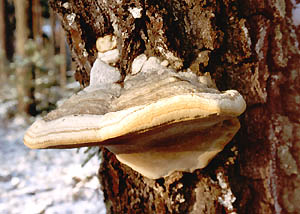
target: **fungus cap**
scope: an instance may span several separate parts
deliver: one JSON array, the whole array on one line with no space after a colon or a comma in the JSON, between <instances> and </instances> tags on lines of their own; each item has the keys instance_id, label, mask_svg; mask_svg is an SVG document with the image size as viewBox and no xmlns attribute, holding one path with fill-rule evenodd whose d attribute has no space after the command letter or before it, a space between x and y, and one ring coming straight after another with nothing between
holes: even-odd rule
<instances>
[{"instance_id":1,"label":"fungus cap","mask_svg":"<svg viewBox=\"0 0 300 214\"><path fill-rule=\"evenodd\" d=\"M96 41L96 47L98 51L99 52L103 53L107 51L115 49L117 46L117 40L115 36L111 35L106 35L103 37L99 37Z\"/></svg>"},{"instance_id":2,"label":"fungus cap","mask_svg":"<svg viewBox=\"0 0 300 214\"><path fill-rule=\"evenodd\" d=\"M85 90L78 94L74 95L61 106L42 119L38 120L29 128L24 137L24 142L28 147L36 149L47 148L70 148L88 146L105 146L115 154L119 160L137 171L150 178L157 178L166 176L175 171L191 171L195 169L205 167L208 163L232 138L238 130L240 125L236 118L245 110L246 104L241 95L235 89L222 92L213 87L208 87L204 80L191 73L182 72L176 73L172 70L159 67L159 71L151 68L151 72L141 72L133 76L126 78L123 88L114 83L107 84L109 88L101 87L91 90Z\"/></svg>"}]
</instances>

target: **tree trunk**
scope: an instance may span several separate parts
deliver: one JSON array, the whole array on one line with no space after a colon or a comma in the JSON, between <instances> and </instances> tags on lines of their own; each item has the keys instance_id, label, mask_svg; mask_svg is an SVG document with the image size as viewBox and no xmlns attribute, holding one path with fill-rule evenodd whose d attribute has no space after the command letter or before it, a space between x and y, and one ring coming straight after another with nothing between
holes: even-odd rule
<instances>
[{"instance_id":1,"label":"tree trunk","mask_svg":"<svg viewBox=\"0 0 300 214\"><path fill-rule=\"evenodd\" d=\"M60 65L60 86L63 88L65 88L67 81L66 67L67 69L66 60L66 54L67 54L66 50L66 46L65 35L64 31L61 26L60 29L60 56L62 57L62 61Z\"/></svg>"},{"instance_id":2,"label":"tree trunk","mask_svg":"<svg viewBox=\"0 0 300 214\"><path fill-rule=\"evenodd\" d=\"M25 45L28 39L29 35L29 30L27 21L28 21L27 17L28 9L28 2L21 0L14 0L15 9L16 23L16 27L15 36L16 42L15 59L17 64L16 73L16 78L17 80L16 85L18 96L18 112L22 114L29 113L32 111L33 104L32 97L32 73L29 66L21 63L26 56Z\"/></svg>"},{"instance_id":3,"label":"tree trunk","mask_svg":"<svg viewBox=\"0 0 300 214\"><path fill-rule=\"evenodd\" d=\"M247 103L247 110L240 118L242 128L232 141L205 169L199 169L192 173L177 172L165 178L155 180L147 179L119 162L109 150L103 149L103 158L99 171L100 178L105 197L108 213L281 213L300 213L300 205L298 201L300 197L300 123L299 97L300 85L299 36L291 19L293 6L291 1L232 0L212 1L175 0L171 1L124 1L96 1L88 0L84 1L72 0L68 2L50 0L52 7L62 20L77 68L76 78L84 86L88 85L90 69L97 55L95 43L97 38L111 33L118 37L118 48L121 54L121 61L118 66L124 76L129 73L132 60L143 51L149 56L154 55L169 61L172 67L180 70L192 67L196 73L210 72L220 90L235 89L242 93ZM132 8L142 9L140 16L130 12Z\"/></svg>"},{"instance_id":4,"label":"tree trunk","mask_svg":"<svg viewBox=\"0 0 300 214\"><path fill-rule=\"evenodd\" d=\"M51 48L54 48L50 50L52 51L50 52L54 55L53 56L57 53L56 50L57 43L56 38L56 25L57 19L56 15L52 9L51 7L50 9L50 22L52 35L51 36Z\"/></svg>"},{"instance_id":5,"label":"tree trunk","mask_svg":"<svg viewBox=\"0 0 300 214\"><path fill-rule=\"evenodd\" d=\"M13 61L13 57L15 53L15 39L11 39L15 32L15 12L13 8L14 8L14 1L11 1L5 0L5 24L6 30L5 28L6 34L6 41L5 39L6 45L6 50L7 58L9 62Z\"/></svg>"},{"instance_id":6,"label":"tree trunk","mask_svg":"<svg viewBox=\"0 0 300 214\"><path fill-rule=\"evenodd\" d=\"M38 45L42 45L42 10L40 3L40 0L32 0L32 27L33 37L35 41L36 41Z\"/></svg>"},{"instance_id":7,"label":"tree trunk","mask_svg":"<svg viewBox=\"0 0 300 214\"><path fill-rule=\"evenodd\" d=\"M0 0L0 38L0 77L2 80L6 79L7 76L5 67L6 67L7 54L6 53L6 35L5 18L5 0Z\"/></svg>"}]
</instances>

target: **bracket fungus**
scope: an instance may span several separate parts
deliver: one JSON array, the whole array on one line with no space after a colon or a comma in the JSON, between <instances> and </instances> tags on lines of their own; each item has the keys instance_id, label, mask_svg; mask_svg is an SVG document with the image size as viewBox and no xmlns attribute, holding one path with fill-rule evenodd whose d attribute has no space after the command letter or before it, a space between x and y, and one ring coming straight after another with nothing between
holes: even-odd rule
<instances>
[{"instance_id":1,"label":"bracket fungus","mask_svg":"<svg viewBox=\"0 0 300 214\"><path fill-rule=\"evenodd\" d=\"M199 77L191 72L177 72L163 66L156 60L149 57L148 61L142 60L144 64L134 74L126 77L122 86L116 83L119 79L117 74L112 81L105 78L96 78L97 75L104 75L101 71L106 69L115 74L115 68L107 69L109 65L97 62L93 65L100 68L93 68L92 72L98 71L98 73L93 73L90 86L73 96L57 109L51 112L42 119L37 120L28 130L24 137L24 144L33 149L52 148L69 148L89 146L104 146L114 153L120 162L125 164L149 178L155 179L167 176L176 171L184 171L191 172L196 169L205 167L216 154L223 150L224 146L230 141L239 129L240 125L237 116L243 113L246 107L245 101L237 91L231 90L221 92L216 89L209 75Z\"/></svg>"},{"instance_id":2,"label":"bracket fungus","mask_svg":"<svg viewBox=\"0 0 300 214\"><path fill-rule=\"evenodd\" d=\"M108 51L111 50L115 49L117 45L117 40L115 36L110 34L108 35L107 35L103 37L99 37L96 41L96 47L98 51L98 52L103 53Z\"/></svg>"}]
</instances>

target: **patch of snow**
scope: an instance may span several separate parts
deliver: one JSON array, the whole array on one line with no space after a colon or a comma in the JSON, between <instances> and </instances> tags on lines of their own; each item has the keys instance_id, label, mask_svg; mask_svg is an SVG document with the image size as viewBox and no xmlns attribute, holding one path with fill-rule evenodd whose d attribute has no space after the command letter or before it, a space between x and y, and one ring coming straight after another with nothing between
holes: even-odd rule
<instances>
[{"instance_id":1,"label":"patch of snow","mask_svg":"<svg viewBox=\"0 0 300 214\"><path fill-rule=\"evenodd\" d=\"M52 30L51 25L47 24L46 24L42 26L42 32L46 34L49 38L52 37Z\"/></svg>"},{"instance_id":2,"label":"patch of snow","mask_svg":"<svg viewBox=\"0 0 300 214\"><path fill-rule=\"evenodd\" d=\"M105 206L103 200L103 194L100 189L100 185L97 176L98 167L100 162L97 157L93 157L84 167L80 167L86 157L83 150L72 149L66 150L31 150L24 146L22 139L25 131L26 123L22 118L18 117L6 124L0 123L0 213L11 214L21 214L43 213L47 214L62 213L74 214L89 213L98 213L102 214L106 213Z\"/></svg>"},{"instance_id":3,"label":"patch of snow","mask_svg":"<svg viewBox=\"0 0 300 214\"><path fill-rule=\"evenodd\" d=\"M3 102L2 100L2 104L0 106L0 119L5 117L5 115L7 115L10 109L16 107L17 103L17 101L15 100L9 100L11 101Z\"/></svg>"},{"instance_id":4,"label":"patch of snow","mask_svg":"<svg viewBox=\"0 0 300 214\"><path fill-rule=\"evenodd\" d=\"M292 18L293 22L296 27L300 25L300 3L297 4L295 0L292 0L292 2L294 6L293 10L292 11Z\"/></svg>"}]
</instances>

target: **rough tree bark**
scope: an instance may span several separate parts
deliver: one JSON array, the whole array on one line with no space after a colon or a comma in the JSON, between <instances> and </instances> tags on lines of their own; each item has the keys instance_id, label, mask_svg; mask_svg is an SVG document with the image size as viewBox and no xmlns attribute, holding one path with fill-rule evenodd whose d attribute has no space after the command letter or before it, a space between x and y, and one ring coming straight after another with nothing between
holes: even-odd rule
<instances>
[{"instance_id":1,"label":"rough tree bark","mask_svg":"<svg viewBox=\"0 0 300 214\"><path fill-rule=\"evenodd\" d=\"M124 0L115 1L111 0L85 1L71 0L67 2L60 0L50 0L51 5L61 19L77 66L76 77L83 87L88 85L90 68L97 55L95 44L97 38L106 34L115 34L118 38L118 48L121 54L121 61L118 66L124 76L129 73L132 60L142 52L168 60L175 69L185 69L191 67L198 72L210 72L220 90L235 89L242 93L247 102L247 110L240 119L242 127L238 134L232 141L205 169L197 170L193 173L175 173L168 177L156 180L151 180L143 177L126 166L118 162L113 154L103 148L103 158L99 171L108 213L293 213L300 213L300 181L300 120L299 97L300 85L299 30L291 22L292 6L291 0L239 0L205 1L186 0L158 1L140 0L136 1ZM141 18L136 18L130 13L129 8L142 8Z\"/></svg>"}]
</instances>

